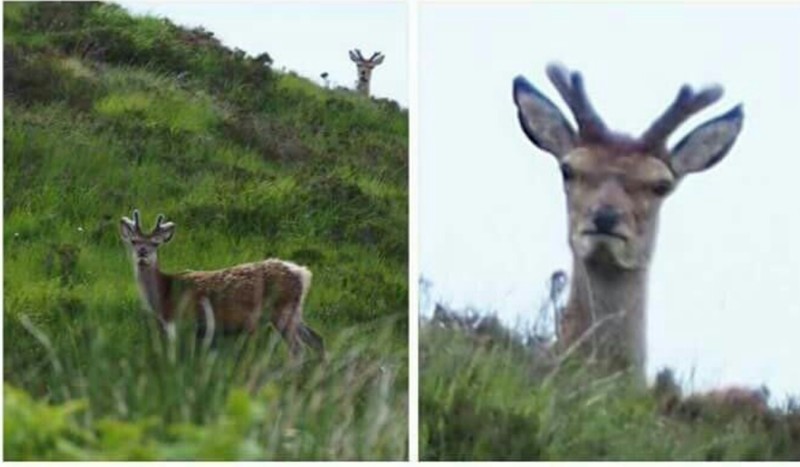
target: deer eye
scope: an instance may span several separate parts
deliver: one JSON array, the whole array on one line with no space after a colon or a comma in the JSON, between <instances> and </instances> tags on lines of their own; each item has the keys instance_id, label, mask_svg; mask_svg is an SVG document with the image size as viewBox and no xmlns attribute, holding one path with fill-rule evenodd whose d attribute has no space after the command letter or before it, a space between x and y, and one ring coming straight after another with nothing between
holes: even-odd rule
<instances>
[{"instance_id":1,"label":"deer eye","mask_svg":"<svg viewBox=\"0 0 800 467\"><path fill-rule=\"evenodd\" d=\"M654 194L661 197L665 196L670 193L673 187L671 182L664 180L665 181L660 181L652 185L651 189Z\"/></svg>"},{"instance_id":2,"label":"deer eye","mask_svg":"<svg viewBox=\"0 0 800 467\"><path fill-rule=\"evenodd\" d=\"M573 179L575 174L573 169L569 164L565 163L564 163L560 165L561 174L562 172L562 177L565 182L567 182Z\"/></svg>"}]
</instances>

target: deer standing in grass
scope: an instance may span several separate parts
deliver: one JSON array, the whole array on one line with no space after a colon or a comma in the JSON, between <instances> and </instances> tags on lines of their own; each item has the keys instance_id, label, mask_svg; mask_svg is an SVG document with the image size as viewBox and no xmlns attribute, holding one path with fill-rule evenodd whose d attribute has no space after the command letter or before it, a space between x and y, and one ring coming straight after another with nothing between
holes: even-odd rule
<instances>
[{"instance_id":1,"label":"deer standing in grass","mask_svg":"<svg viewBox=\"0 0 800 467\"><path fill-rule=\"evenodd\" d=\"M169 275L160 270L157 255L158 248L172 239L176 225L171 222L163 222L165 216L159 215L152 233L146 234L141 229L139 211L134 209L133 220L123 216L120 223L120 233L132 256L135 275L141 297L146 307L155 314L167 334L174 338L176 320L186 317L196 320L199 329L209 340L217 327L226 332L245 332L252 334L257 330L264 310L269 309L269 319L287 343L292 354L297 356L303 343L324 354L323 339L302 321L302 308L310 286L312 274L308 269L290 262L275 259L243 264L216 271L191 271Z\"/></svg>"},{"instance_id":2,"label":"deer standing in grass","mask_svg":"<svg viewBox=\"0 0 800 467\"><path fill-rule=\"evenodd\" d=\"M729 151L742 127L743 115L741 105L697 127L671 149L667 149L667 138L686 119L717 101L722 96L722 88L715 86L695 92L686 84L668 109L638 138L610 131L589 102L581 75L557 65L547 67L547 75L573 114L577 123L577 131L550 100L520 75L513 81L513 95L522 129L534 145L556 157L562 174L567 203L569 242L573 256L573 278L569 299L561 320L561 349L589 351L612 371L632 369L640 382L645 380L646 348L646 295L649 266L654 249L659 211L663 201L676 187L685 175L707 169L719 162Z\"/></svg>"},{"instance_id":3,"label":"deer standing in grass","mask_svg":"<svg viewBox=\"0 0 800 467\"><path fill-rule=\"evenodd\" d=\"M356 64L358 77L356 84L356 90L360 93L366 96L370 96L370 83L372 70L383 62L385 56L379 52L375 52L369 59L365 59L359 49L349 51L349 55L352 61Z\"/></svg>"},{"instance_id":4,"label":"deer standing in grass","mask_svg":"<svg viewBox=\"0 0 800 467\"><path fill-rule=\"evenodd\" d=\"M766 420L772 416L768 402L769 396L769 390L764 386L758 389L754 389L741 386L731 386L702 393L692 394L684 397L682 387L676 379L672 369L666 368L657 373L653 389L653 393L657 401L660 412L666 415L678 415L693 420L704 417L744 418Z\"/></svg>"}]
</instances>

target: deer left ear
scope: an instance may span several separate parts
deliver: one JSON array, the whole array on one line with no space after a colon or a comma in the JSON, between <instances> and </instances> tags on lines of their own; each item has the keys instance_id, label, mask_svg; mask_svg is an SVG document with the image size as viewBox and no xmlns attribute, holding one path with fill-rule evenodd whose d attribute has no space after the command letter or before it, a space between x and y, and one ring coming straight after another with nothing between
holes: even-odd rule
<instances>
[{"instance_id":1,"label":"deer left ear","mask_svg":"<svg viewBox=\"0 0 800 467\"><path fill-rule=\"evenodd\" d=\"M175 224L171 222L166 222L168 223L161 224L151 236L150 239L160 244L166 243L170 241L174 234L175 230Z\"/></svg>"},{"instance_id":2,"label":"deer left ear","mask_svg":"<svg viewBox=\"0 0 800 467\"><path fill-rule=\"evenodd\" d=\"M678 143L672 151L669 160L672 168L679 177L686 174L705 170L711 167L724 158L734 143L742 127L744 117L741 104L728 112L703 124L694 130Z\"/></svg>"}]
</instances>

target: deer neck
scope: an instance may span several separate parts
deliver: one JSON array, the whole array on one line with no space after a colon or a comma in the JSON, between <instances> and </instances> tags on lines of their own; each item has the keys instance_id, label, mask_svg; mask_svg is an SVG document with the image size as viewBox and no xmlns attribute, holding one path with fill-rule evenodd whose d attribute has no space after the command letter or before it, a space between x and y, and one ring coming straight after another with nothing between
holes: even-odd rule
<instances>
[{"instance_id":1,"label":"deer neck","mask_svg":"<svg viewBox=\"0 0 800 467\"><path fill-rule=\"evenodd\" d=\"M370 78L369 74L362 78L359 72L359 75L356 86L358 91L363 94L368 95L369 93L370 82Z\"/></svg>"},{"instance_id":2,"label":"deer neck","mask_svg":"<svg viewBox=\"0 0 800 467\"><path fill-rule=\"evenodd\" d=\"M609 363L613 370L632 368L634 372L640 379L644 380L646 357L646 317L645 313L648 271L647 267L640 269L626 270L599 265L577 259L573 262L573 278L570 295L564 315L565 324L564 331L568 345L579 339L595 325L595 328L585 341L591 350L599 359Z\"/></svg>"},{"instance_id":3,"label":"deer neck","mask_svg":"<svg viewBox=\"0 0 800 467\"><path fill-rule=\"evenodd\" d=\"M153 312L163 320L170 321L172 317L169 308L169 297L172 284L172 277L161 272L157 262L147 265L136 264L134 268L140 295L145 305Z\"/></svg>"}]
</instances>

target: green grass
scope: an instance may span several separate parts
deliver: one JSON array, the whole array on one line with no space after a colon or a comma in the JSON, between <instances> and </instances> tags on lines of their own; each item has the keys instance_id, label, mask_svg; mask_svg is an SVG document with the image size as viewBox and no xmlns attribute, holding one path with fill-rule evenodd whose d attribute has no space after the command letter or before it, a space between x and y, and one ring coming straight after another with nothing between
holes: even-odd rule
<instances>
[{"instance_id":1,"label":"green grass","mask_svg":"<svg viewBox=\"0 0 800 467\"><path fill-rule=\"evenodd\" d=\"M203 30L188 31L159 19L131 17L114 4L4 4L5 45L4 166L4 299L5 455L8 460L37 459L404 459L407 454L407 130L407 113L391 101L365 99L348 92L324 90L298 75L272 72L266 59L229 50ZM251 340L224 336L212 350L198 347L189 328L180 335L176 349L167 347L141 308L127 254L118 235L119 218L139 207L147 224L162 212L178 226L175 239L159 253L165 271L215 269L274 256L306 265L315 274L305 310L306 321L323 335L331 350L328 361L293 363L269 326Z\"/></svg>"},{"instance_id":2,"label":"green grass","mask_svg":"<svg viewBox=\"0 0 800 467\"><path fill-rule=\"evenodd\" d=\"M424 322L420 331L420 455L422 460L515 460L538 461L590 460L601 461L694 460L800 460L800 405L791 401L765 415L742 409L731 411L712 404L699 405L699 412L691 414L664 410L663 400L652 391L640 389L623 377L601 376L581 362L570 362L558 367L523 344L524 337L509 338L506 330L479 339L458 329L444 328L436 323Z\"/></svg>"}]
</instances>

